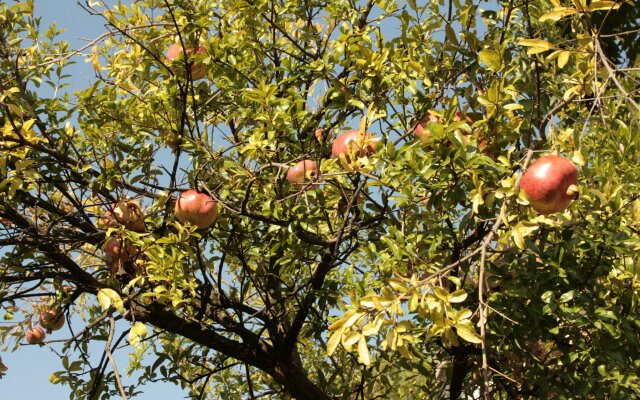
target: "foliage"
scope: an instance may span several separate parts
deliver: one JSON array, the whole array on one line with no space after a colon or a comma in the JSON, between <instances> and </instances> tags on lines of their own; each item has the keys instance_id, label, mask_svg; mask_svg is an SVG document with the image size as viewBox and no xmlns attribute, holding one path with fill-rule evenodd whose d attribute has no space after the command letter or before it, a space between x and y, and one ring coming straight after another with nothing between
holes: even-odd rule
<instances>
[{"instance_id":1,"label":"foliage","mask_svg":"<svg viewBox=\"0 0 640 400\"><path fill-rule=\"evenodd\" d=\"M51 374L51 382L70 385L72 399L131 398L158 379L184 386L192 398L250 399L377 399L488 398L626 399L640 396L639 252L640 248L640 125L637 8L633 2L534 0L517 3L383 1L145 0L111 6L92 0L83 5L89 16L106 24L107 31L82 49L72 50L55 27L41 28L33 14L34 0L16 4L0 1L0 152L0 300L7 323L0 331L4 349L18 350L42 309L60 304L72 328L58 332L68 341L47 344L61 353L63 370ZM562 154L580 166L580 196L563 213L537 216L519 191L520 176L532 160L544 153ZM221 216L210 229L177 222L172 205L180 191L193 187L217 200ZM350 128L370 132L382 145L369 157L331 159L331 140ZM147 230L137 233L104 221L107 209L125 198L141 203ZM288 184L285 177L288 167L305 158L318 162L320 173L308 188ZM74 62L90 62L96 77L88 87L67 91L67 67ZM113 275L103 252L106 241L116 236L128 251ZM204 44L207 51L167 64L164 52L175 42L188 49ZM96 364L87 357L89 341L106 341L103 358ZM417 141L412 130L430 114L440 118L426 124L432 135ZM206 79L192 81L189 73L194 62L206 65ZM129 352L130 365L117 369L112 352Z\"/></svg>"}]
</instances>

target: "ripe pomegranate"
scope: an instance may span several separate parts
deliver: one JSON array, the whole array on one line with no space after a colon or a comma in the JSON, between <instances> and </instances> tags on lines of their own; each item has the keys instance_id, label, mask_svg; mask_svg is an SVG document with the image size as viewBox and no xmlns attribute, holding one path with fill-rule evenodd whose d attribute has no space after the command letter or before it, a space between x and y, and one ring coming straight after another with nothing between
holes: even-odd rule
<instances>
[{"instance_id":1,"label":"ripe pomegranate","mask_svg":"<svg viewBox=\"0 0 640 400\"><path fill-rule=\"evenodd\" d=\"M41 312L39 320L40 325L48 331L49 333L53 331L61 329L64 325L65 321L65 317L63 313L56 307L45 311Z\"/></svg>"},{"instance_id":2,"label":"ripe pomegranate","mask_svg":"<svg viewBox=\"0 0 640 400\"><path fill-rule=\"evenodd\" d=\"M351 156L354 160L360 157L368 156L374 153L378 150L378 143L377 139L373 139L370 132L362 133L358 130L351 130L342 134L335 139L332 145L332 158L339 158L342 153L348 162L351 162Z\"/></svg>"},{"instance_id":3,"label":"ripe pomegranate","mask_svg":"<svg viewBox=\"0 0 640 400\"><path fill-rule=\"evenodd\" d=\"M125 240L121 238L117 237L113 237L105 244L105 248L106 260L109 265L119 262L123 263L128 261L134 258L138 253L134 246L129 243L124 244Z\"/></svg>"},{"instance_id":4,"label":"ripe pomegranate","mask_svg":"<svg viewBox=\"0 0 640 400\"><path fill-rule=\"evenodd\" d=\"M433 134L427 127L428 122L440 123L441 118L433 114L429 114L419 123L415 126L413 132L421 141L427 141ZM482 149L483 154L492 155L491 151L486 149L488 142L482 135L477 135L478 144L477 145L478 149ZM470 123L474 123L473 119L469 116L457 111L454 116L454 122L458 122L464 119ZM477 136L473 132L471 135L467 134L463 134L462 137L465 145L470 144L472 135ZM447 146L452 145L448 141Z\"/></svg>"},{"instance_id":5,"label":"ripe pomegranate","mask_svg":"<svg viewBox=\"0 0 640 400\"><path fill-rule=\"evenodd\" d=\"M116 204L111 206L109 211L108 209L103 220L103 224L108 227L114 227L120 224L124 225L126 229L137 232L143 232L147 229L144 220L144 214L140 205L135 200L121 200Z\"/></svg>"},{"instance_id":6,"label":"ripe pomegranate","mask_svg":"<svg viewBox=\"0 0 640 400\"><path fill-rule=\"evenodd\" d=\"M27 332L25 336L28 343L33 344L39 344L43 342L46 336L46 335L43 329L39 327L35 327Z\"/></svg>"},{"instance_id":7,"label":"ripe pomegranate","mask_svg":"<svg viewBox=\"0 0 640 400\"><path fill-rule=\"evenodd\" d=\"M576 198L578 193L577 182L578 184L578 174L576 166L570 161L564 157L553 155L548 155L540 158L530 165L523 177L521 183L521 187L534 210L543 215L549 214L564 210L567 207L571 200Z\"/></svg>"},{"instance_id":8,"label":"ripe pomegranate","mask_svg":"<svg viewBox=\"0 0 640 400\"><path fill-rule=\"evenodd\" d=\"M414 134L423 141L425 137L430 137L434 134L432 132L426 129L428 122L432 122L439 123L441 118L432 114L428 114L414 129Z\"/></svg>"},{"instance_id":9,"label":"ripe pomegranate","mask_svg":"<svg viewBox=\"0 0 640 400\"><path fill-rule=\"evenodd\" d=\"M193 189L182 192L176 202L174 209L175 214L178 219L183 222L189 222L195 225L199 228L205 228L214 223L217 218L218 213L217 208L217 202L205 193L198 193L196 190Z\"/></svg>"},{"instance_id":10,"label":"ripe pomegranate","mask_svg":"<svg viewBox=\"0 0 640 400\"><path fill-rule=\"evenodd\" d=\"M175 60L184 59L184 54L182 46L178 43L173 43L169 48L167 52L166 58L169 65L173 64ZM191 65L191 78L193 81L201 79L205 76L207 71L205 65L200 62L196 62ZM196 50L195 54L206 54L206 49L203 45ZM175 73L178 73L179 69L174 67L170 69ZM188 49L186 52L187 55L193 52L194 49Z\"/></svg>"},{"instance_id":11,"label":"ripe pomegranate","mask_svg":"<svg viewBox=\"0 0 640 400\"><path fill-rule=\"evenodd\" d=\"M299 162L289 169L287 173L287 178L288 182L294 185L304 185L308 182L312 180L318 173L318 168L317 163L311 160L304 160ZM309 189L314 189L319 185L309 185Z\"/></svg>"}]
</instances>

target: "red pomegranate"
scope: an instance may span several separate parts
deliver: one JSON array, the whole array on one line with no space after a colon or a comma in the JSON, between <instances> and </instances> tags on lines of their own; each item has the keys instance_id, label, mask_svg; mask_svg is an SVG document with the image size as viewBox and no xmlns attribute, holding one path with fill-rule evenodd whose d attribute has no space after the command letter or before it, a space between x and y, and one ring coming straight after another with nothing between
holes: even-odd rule
<instances>
[{"instance_id":1,"label":"red pomegranate","mask_svg":"<svg viewBox=\"0 0 640 400\"><path fill-rule=\"evenodd\" d=\"M358 130L351 130L342 134L335 139L332 145L332 157L338 159L342 153L348 162L351 162L351 155L355 158L371 155L378 150L378 143L376 139L372 139L372 136L370 132L362 133Z\"/></svg>"},{"instance_id":2,"label":"red pomegranate","mask_svg":"<svg viewBox=\"0 0 640 400\"><path fill-rule=\"evenodd\" d=\"M174 61L184 57L183 47L178 43L173 43L169 48L167 52L166 58L169 65L173 64ZM191 78L193 81L201 79L205 76L207 71L205 65L200 62L196 62L191 65ZM203 45L196 50L195 54L206 54L206 49ZM172 66L171 70L175 73L179 73L179 69ZM193 52L194 49L188 49L186 52L187 55Z\"/></svg>"},{"instance_id":3,"label":"red pomegranate","mask_svg":"<svg viewBox=\"0 0 640 400\"><path fill-rule=\"evenodd\" d=\"M137 232L143 232L147 229L144 220L145 217L141 207L135 200L121 200L116 204L112 205L108 211L107 211L103 220L103 224L108 227L114 227L121 223L126 229Z\"/></svg>"},{"instance_id":4,"label":"red pomegranate","mask_svg":"<svg viewBox=\"0 0 640 400\"><path fill-rule=\"evenodd\" d=\"M27 332L25 336L28 343L33 344L39 344L43 342L46 336L46 335L43 329L39 327L35 327Z\"/></svg>"},{"instance_id":5,"label":"red pomegranate","mask_svg":"<svg viewBox=\"0 0 640 400\"><path fill-rule=\"evenodd\" d=\"M294 185L303 185L313 179L318 173L318 168L317 163L311 160L304 160L299 162L290 168L287 173L287 178L288 182ZM318 185L310 185L308 189L314 189Z\"/></svg>"},{"instance_id":6,"label":"red pomegranate","mask_svg":"<svg viewBox=\"0 0 640 400\"><path fill-rule=\"evenodd\" d=\"M39 320L40 325L44 328L49 332L61 329L64 325L65 321L65 315L56 307L51 309L41 312Z\"/></svg>"},{"instance_id":7,"label":"red pomegranate","mask_svg":"<svg viewBox=\"0 0 640 400\"><path fill-rule=\"evenodd\" d=\"M183 222L189 222L195 225L199 228L205 228L214 223L217 218L218 213L217 208L217 202L213 200L210 196L204 193L200 193L193 189L181 193L175 204L174 211L177 218Z\"/></svg>"},{"instance_id":8,"label":"red pomegranate","mask_svg":"<svg viewBox=\"0 0 640 400\"><path fill-rule=\"evenodd\" d=\"M428 114L414 129L414 134L423 141L425 137L430 137L434 134L431 131L427 130L427 126L428 122L432 122L439 123L441 118L433 114Z\"/></svg>"},{"instance_id":9,"label":"red pomegranate","mask_svg":"<svg viewBox=\"0 0 640 400\"><path fill-rule=\"evenodd\" d=\"M540 158L530 165L523 177L521 183L521 188L524 192L532 207L539 213L545 215L564 210L572 200L576 198L578 193L577 182L578 184L578 172L576 166L570 161L564 157L553 155L548 155Z\"/></svg>"}]
</instances>

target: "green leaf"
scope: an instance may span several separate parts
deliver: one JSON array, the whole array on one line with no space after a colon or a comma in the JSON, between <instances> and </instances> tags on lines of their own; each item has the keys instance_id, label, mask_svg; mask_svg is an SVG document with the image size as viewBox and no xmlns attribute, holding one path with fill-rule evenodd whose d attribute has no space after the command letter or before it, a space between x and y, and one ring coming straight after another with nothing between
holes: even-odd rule
<instances>
[{"instance_id":1,"label":"green leaf","mask_svg":"<svg viewBox=\"0 0 640 400\"><path fill-rule=\"evenodd\" d=\"M576 293L575 290L571 290L562 294L558 301L561 303L565 303L570 301L574 298Z\"/></svg>"},{"instance_id":2,"label":"green leaf","mask_svg":"<svg viewBox=\"0 0 640 400\"><path fill-rule=\"evenodd\" d=\"M497 71L501 69L501 59L500 54L495 51L488 49L484 49L479 52L479 57L480 61L486 64L488 68L494 71Z\"/></svg>"},{"instance_id":3,"label":"green leaf","mask_svg":"<svg viewBox=\"0 0 640 400\"><path fill-rule=\"evenodd\" d=\"M445 27L445 32L446 38L452 42L456 45L458 45L458 39L456 34L454 30L449 23Z\"/></svg>"}]
</instances>

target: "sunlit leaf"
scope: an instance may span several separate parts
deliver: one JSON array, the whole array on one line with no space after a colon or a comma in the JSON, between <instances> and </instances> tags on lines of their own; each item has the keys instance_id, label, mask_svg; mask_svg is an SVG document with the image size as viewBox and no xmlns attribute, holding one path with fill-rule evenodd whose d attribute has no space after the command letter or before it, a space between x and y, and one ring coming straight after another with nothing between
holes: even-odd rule
<instances>
[{"instance_id":1,"label":"sunlit leaf","mask_svg":"<svg viewBox=\"0 0 640 400\"><path fill-rule=\"evenodd\" d=\"M456 331L459 337L468 342L477 344L482 343L482 338L477 334L473 328L470 323L466 323L460 324L455 325Z\"/></svg>"}]
</instances>

